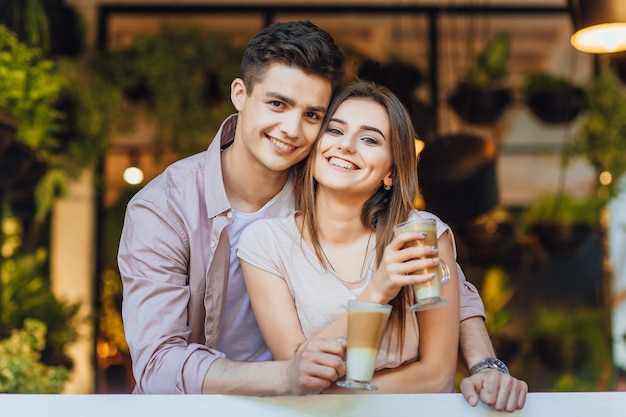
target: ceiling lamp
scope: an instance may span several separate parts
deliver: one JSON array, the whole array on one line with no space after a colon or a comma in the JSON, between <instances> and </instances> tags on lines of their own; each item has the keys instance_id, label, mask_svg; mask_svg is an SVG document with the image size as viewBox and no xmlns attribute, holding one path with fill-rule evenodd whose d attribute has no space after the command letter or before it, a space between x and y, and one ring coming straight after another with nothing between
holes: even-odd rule
<instances>
[{"instance_id":1,"label":"ceiling lamp","mask_svg":"<svg viewBox=\"0 0 626 417\"><path fill-rule=\"evenodd\" d=\"M570 39L571 45L582 52L593 53L612 53L626 50L626 1L622 0L568 0L569 8L573 21L575 32Z\"/></svg>"}]
</instances>

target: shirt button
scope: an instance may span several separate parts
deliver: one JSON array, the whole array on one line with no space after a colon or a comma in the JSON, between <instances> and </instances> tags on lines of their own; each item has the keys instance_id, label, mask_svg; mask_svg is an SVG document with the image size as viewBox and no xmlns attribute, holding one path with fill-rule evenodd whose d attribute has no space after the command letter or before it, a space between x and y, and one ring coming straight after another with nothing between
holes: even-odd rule
<instances>
[{"instance_id":1,"label":"shirt button","mask_svg":"<svg viewBox=\"0 0 626 417\"><path fill-rule=\"evenodd\" d=\"M216 247L216 241L214 240L212 240L210 244L213 249Z\"/></svg>"},{"instance_id":2,"label":"shirt button","mask_svg":"<svg viewBox=\"0 0 626 417\"><path fill-rule=\"evenodd\" d=\"M232 211L228 211L227 213L227 217L228 219L232 219L233 217L233 213Z\"/></svg>"}]
</instances>

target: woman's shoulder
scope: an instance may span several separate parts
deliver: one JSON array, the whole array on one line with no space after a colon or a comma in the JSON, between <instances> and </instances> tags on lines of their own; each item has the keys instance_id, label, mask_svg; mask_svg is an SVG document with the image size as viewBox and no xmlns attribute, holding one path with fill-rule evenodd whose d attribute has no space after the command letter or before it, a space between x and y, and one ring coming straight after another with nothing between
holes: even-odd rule
<instances>
[{"instance_id":1,"label":"woman's shoulder","mask_svg":"<svg viewBox=\"0 0 626 417\"><path fill-rule=\"evenodd\" d=\"M424 219L433 219L437 221L437 223L443 223L440 218L436 215L430 212L416 209L414 209L410 212L408 221L409 220Z\"/></svg>"},{"instance_id":2,"label":"woman's shoulder","mask_svg":"<svg viewBox=\"0 0 626 417\"><path fill-rule=\"evenodd\" d=\"M444 222L436 215L430 212L416 209L413 209L409 215L409 220L426 219L432 219L436 221L437 229L437 235L440 236L444 232L450 229L449 225Z\"/></svg>"}]
</instances>

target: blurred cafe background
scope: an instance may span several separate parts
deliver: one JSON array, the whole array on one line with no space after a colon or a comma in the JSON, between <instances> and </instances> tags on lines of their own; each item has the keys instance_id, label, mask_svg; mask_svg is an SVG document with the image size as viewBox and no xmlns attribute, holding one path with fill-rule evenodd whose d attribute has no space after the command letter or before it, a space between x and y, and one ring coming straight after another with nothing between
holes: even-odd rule
<instances>
[{"instance_id":1,"label":"blurred cafe background","mask_svg":"<svg viewBox=\"0 0 626 417\"><path fill-rule=\"evenodd\" d=\"M206 149L223 118L234 111L229 98L230 81L238 75L240 57L248 40L269 22L308 19L331 33L348 58L348 81L360 76L388 86L405 102L420 138L419 180L422 191L415 204L440 216L455 232L459 261L469 280L479 288L485 304L488 328L498 355L534 391L626 391L626 192L620 191L626 165L626 5L623 0L343 0L278 1L194 0L1 0L0 5L0 223L0 392L128 393L134 385L120 313L122 288L115 258L126 204L132 195L173 161ZM599 23L616 32L600 34L598 46L588 27ZM467 370L459 361L459 380Z\"/></svg>"}]
</instances>

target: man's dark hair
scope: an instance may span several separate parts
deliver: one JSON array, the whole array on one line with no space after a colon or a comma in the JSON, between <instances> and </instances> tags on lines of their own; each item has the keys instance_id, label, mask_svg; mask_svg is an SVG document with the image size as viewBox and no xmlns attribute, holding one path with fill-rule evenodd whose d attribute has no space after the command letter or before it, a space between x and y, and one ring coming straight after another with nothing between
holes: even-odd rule
<instances>
[{"instance_id":1,"label":"man's dark hair","mask_svg":"<svg viewBox=\"0 0 626 417\"><path fill-rule=\"evenodd\" d=\"M335 43L331 35L309 21L275 23L262 30L249 42L243 55L241 67L241 77L248 89L248 94L251 94L255 84L261 80L270 66L277 63L298 68L306 73L320 76L330 81L334 89L342 84L344 80L344 57L342 52Z\"/></svg>"}]
</instances>

